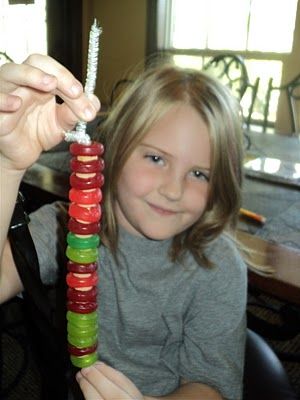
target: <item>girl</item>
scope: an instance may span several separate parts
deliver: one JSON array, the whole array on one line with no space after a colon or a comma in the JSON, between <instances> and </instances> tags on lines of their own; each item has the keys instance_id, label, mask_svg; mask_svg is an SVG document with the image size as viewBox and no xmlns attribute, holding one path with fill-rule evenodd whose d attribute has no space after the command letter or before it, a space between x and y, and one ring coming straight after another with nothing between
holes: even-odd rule
<instances>
[{"instance_id":1,"label":"girl","mask_svg":"<svg viewBox=\"0 0 300 400\"><path fill-rule=\"evenodd\" d=\"M101 233L102 245L99 252L100 277L99 288L100 362L77 373L77 380L86 399L223 399L241 399L245 337L246 267L229 233L233 234L240 204L242 143L238 106L226 88L213 79L199 72L178 69L171 66L160 66L146 71L122 97L101 128L100 139L105 145L106 178L103 225ZM82 93L82 88L69 72L49 57L31 56L23 65L5 65L0 72L2 100L0 148L1 152L1 183L8 194L1 217L2 252L0 290L2 302L23 290L12 257L8 241L4 241L20 182L26 168L36 161L41 151L49 149L63 139L62 131L71 128L77 119L92 120L99 107L97 99L88 100ZM64 249L66 210L60 203L43 207L31 215L30 229L38 253L42 277L45 283L53 283L65 264L60 262ZM63 105L55 105L55 93L64 99Z\"/></svg>"}]
</instances>

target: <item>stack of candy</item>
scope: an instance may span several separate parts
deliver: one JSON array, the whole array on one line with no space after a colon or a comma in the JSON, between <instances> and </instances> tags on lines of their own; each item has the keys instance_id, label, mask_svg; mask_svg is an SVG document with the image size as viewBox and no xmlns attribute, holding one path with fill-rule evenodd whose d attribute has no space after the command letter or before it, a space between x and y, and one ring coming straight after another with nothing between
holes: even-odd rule
<instances>
[{"instance_id":1,"label":"stack of candy","mask_svg":"<svg viewBox=\"0 0 300 400\"><path fill-rule=\"evenodd\" d=\"M74 143L70 145L70 152L73 156L70 163L71 171L70 182L71 188L69 194L70 203L69 210L69 216L66 254L68 258L67 267L68 271L66 279L68 287L67 292L67 314L68 348L72 364L80 369L93 364L97 359L97 334L98 330L97 315L97 284L98 280L97 271L98 248L100 240L99 236L101 212L100 203L102 199L101 187L105 181L102 172L104 165L102 157L103 145L94 141L90 144L84 144Z\"/></svg>"}]
</instances>

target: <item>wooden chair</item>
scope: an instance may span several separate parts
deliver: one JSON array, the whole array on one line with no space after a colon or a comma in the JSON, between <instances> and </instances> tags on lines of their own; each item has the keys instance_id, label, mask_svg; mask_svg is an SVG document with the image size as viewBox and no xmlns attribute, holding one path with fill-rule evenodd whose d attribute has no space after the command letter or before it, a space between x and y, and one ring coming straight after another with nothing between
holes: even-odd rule
<instances>
[{"instance_id":1,"label":"wooden chair","mask_svg":"<svg viewBox=\"0 0 300 400\"><path fill-rule=\"evenodd\" d=\"M244 99L249 96L249 101L247 101L247 110L242 109L244 124L246 129L250 128L254 106L258 90L260 79L257 77L254 83L250 82L246 66L243 59L240 55L228 53L224 53L212 57L203 69L212 74L222 81L227 86L231 89L234 95L238 98L240 102Z\"/></svg>"},{"instance_id":2,"label":"wooden chair","mask_svg":"<svg viewBox=\"0 0 300 400\"><path fill-rule=\"evenodd\" d=\"M270 78L269 80L264 110L263 128L263 132L266 132L267 128L275 124L270 120L270 104L272 96L275 92L284 94L286 99L287 99L290 117L291 131L294 134L300 133L300 74L299 74L286 84L279 86L273 86L273 78Z\"/></svg>"}]
</instances>

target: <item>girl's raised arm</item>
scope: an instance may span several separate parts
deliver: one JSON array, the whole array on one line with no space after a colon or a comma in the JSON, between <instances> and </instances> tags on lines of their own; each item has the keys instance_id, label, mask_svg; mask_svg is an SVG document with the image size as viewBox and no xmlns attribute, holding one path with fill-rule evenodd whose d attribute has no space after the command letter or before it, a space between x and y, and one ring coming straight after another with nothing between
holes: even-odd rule
<instances>
[{"instance_id":1,"label":"girl's raised arm","mask_svg":"<svg viewBox=\"0 0 300 400\"><path fill-rule=\"evenodd\" d=\"M7 273L8 267L12 268L12 258L9 250L5 244L8 230L20 183L25 172L38 158L42 152L51 148L59 143L64 138L64 131L72 129L78 120L89 121L95 118L96 114L100 107L99 100L94 96L87 98L83 91L82 85L66 68L50 57L38 54L29 56L22 64L9 63L3 65L0 69L0 192L1 202L0 225L0 301L4 292L4 282L7 286L9 279L15 279L16 274ZM56 100L57 95L63 100L59 105ZM19 288L20 284L11 286ZM7 250L3 251L5 245ZM6 298L10 297L8 292Z\"/></svg>"}]
</instances>

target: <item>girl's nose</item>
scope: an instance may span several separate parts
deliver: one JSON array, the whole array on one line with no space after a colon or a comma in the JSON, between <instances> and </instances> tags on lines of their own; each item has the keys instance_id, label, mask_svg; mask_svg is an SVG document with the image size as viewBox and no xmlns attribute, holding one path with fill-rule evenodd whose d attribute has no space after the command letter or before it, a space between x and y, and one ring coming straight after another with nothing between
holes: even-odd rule
<instances>
[{"instance_id":1,"label":"girl's nose","mask_svg":"<svg viewBox=\"0 0 300 400\"><path fill-rule=\"evenodd\" d=\"M171 201L177 201L181 199L183 193L183 189L184 185L183 179L174 175L168 174L164 179L159 188L159 193L166 198Z\"/></svg>"}]
</instances>

